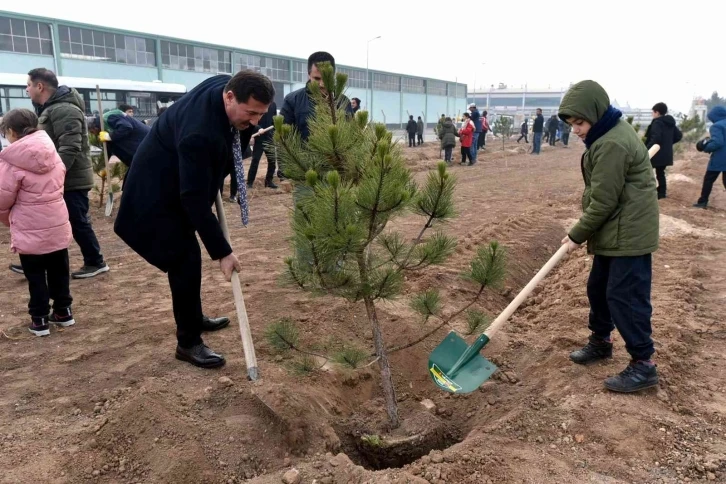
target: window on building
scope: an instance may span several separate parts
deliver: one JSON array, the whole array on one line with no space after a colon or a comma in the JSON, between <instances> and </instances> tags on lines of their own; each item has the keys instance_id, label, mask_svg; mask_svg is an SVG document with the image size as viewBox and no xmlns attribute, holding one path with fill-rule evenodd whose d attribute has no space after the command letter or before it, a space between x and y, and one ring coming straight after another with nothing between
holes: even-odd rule
<instances>
[{"instance_id":1,"label":"window on building","mask_svg":"<svg viewBox=\"0 0 726 484\"><path fill-rule=\"evenodd\" d=\"M560 95L550 96L545 97L543 96L531 96L527 95L525 99L525 106L534 108L541 107L558 107L560 104Z\"/></svg>"},{"instance_id":2,"label":"window on building","mask_svg":"<svg viewBox=\"0 0 726 484\"><path fill-rule=\"evenodd\" d=\"M466 90L465 86L461 84L451 83L447 83L447 88L448 96L454 97L463 96L466 94Z\"/></svg>"},{"instance_id":3,"label":"window on building","mask_svg":"<svg viewBox=\"0 0 726 484\"><path fill-rule=\"evenodd\" d=\"M447 94L447 85L445 82L430 80L426 82L428 82L428 95L444 96L448 95Z\"/></svg>"},{"instance_id":4,"label":"window on building","mask_svg":"<svg viewBox=\"0 0 726 484\"><path fill-rule=\"evenodd\" d=\"M60 25L59 27L60 49L62 57L93 61L113 62L131 65L156 67L155 40L125 35Z\"/></svg>"},{"instance_id":5,"label":"window on building","mask_svg":"<svg viewBox=\"0 0 726 484\"><path fill-rule=\"evenodd\" d=\"M161 41L162 66L166 68L198 72L205 72L216 73L221 72L228 73L232 73L231 52L223 50L165 41Z\"/></svg>"},{"instance_id":6,"label":"window on building","mask_svg":"<svg viewBox=\"0 0 726 484\"><path fill-rule=\"evenodd\" d=\"M13 87L0 87L0 112L8 113L11 109L20 108L33 109L32 103L25 89Z\"/></svg>"},{"instance_id":7,"label":"window on building","mask_svg":"<svg viewBox=\"0 0 726 484\"><path fill-rule=\"evenodd\" d=\"M257 72L261 72L262 57L248 54L235 54L235 66L237 71L244 70L251 70Z\"/></svg>"},{"instance_id":8,"label":"window on building","mask_svg":"<svg viewBox=\"0 0 726 484\"><path fill-rule=\"evenodd\" d=\"M53 55L52 43L49 24L10 18L0 16L0 51L4 51L34 54Z\"/></svg>"},{"instance_id":9,"label":"window on building","mask_svg":"<svg viewBox=\"0 0 726 484\"><path fill-rule=\"evenodd\" d=\"M402 80L402 91L410 93L425 93L424 79L417 79L404 77Z\"/></svg>"},{"instance_id":10,"label":"window on building","mask_svg":"<svg viewBox=\"0 0 726 484\"><path fill-rule=\"evenodd\" d=\"M123 93L114 91L101 91L101 104L104 113L110 110L116 109L120 103L124 102ZM96 92L95 90L88 90L88 95L90 111L94 113L98 111L98 104Z\"/></svg>"},{"instance_id":11,"label":"window on building","mask_svg":"<svg viewBox=\"0 0 726 484\"><path fill-rule=\"evenodd\" d=\"M262 73L272 80L279 81L289 81L290 77L289 64L289 60L283 59L265 57L262 60Z\"/></svg>"},{"instance_id":12,"label":"window on building","mask_svg":"<svg viewBox=\"0 0 726 484\"><path fill-rule=\"evenodd\" d=\"M366 80L366 71L359 70L346 68L338 68L339 71L348 75L348 87L365 89L367 87Z\"/></svg>"},{"instance_id":13,"label":"window on building","mask_svg":"<svg viewBox=\"0 0 726 484\"><path fill-rule=\"evenodd\" d=\"M517 108L522 106L522 102L523 100L521 96L515 97L507 97L491 95L489 98L489 105L493 107L513 107Z\"/></svg>"},{"instance_id":14,"label":"window on building","mask_svg":"<svg viewBox=\"0 0 726 484\"><path fill-rule=\"evenodd\" d=\"M293 71L292 82L303 83L307 82L307 65L305 62L297 61L292 62L293 67Z\"/></svg>"},{"instance_id":15,"label":"window on building","mask_svg":"<svg viewBox=\"0 0 726 484\"><path fill-rule=\"evenodd\" d=\"M374 73L373 76L373 89L377 90L392 91L400 91L400 77L391 75Z\"/></svg>"}]
</instances>

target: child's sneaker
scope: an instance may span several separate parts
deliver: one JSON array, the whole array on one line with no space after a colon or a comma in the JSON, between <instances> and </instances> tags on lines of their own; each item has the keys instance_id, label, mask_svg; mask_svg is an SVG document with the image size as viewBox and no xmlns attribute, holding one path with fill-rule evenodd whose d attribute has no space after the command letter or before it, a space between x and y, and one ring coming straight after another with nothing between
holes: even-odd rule
<instances>
[{"instance_id":1,"label":"child's sneaker","mask_svg":"<svg viewBox=\"0 0 726 484\"><path fill-rule=\"evenodd\" d=\"M32 317L30 326L28 328L30 332L37 336L46 336L50 335L50 327L48 323L48 317Z\"/></svg>"},{"instance_id":2,"label":"child's sneaker","mask_svg":"<svg viewBox=\"0 0 726 484\"><path fill-rule=\"evenodd\" d=\"M63 327L68 327L74 325L75 321L72 315L71 308L63 308L65 309L55 310L48 319L49 322L57 325Z\"/></svg>"}]
</instances>

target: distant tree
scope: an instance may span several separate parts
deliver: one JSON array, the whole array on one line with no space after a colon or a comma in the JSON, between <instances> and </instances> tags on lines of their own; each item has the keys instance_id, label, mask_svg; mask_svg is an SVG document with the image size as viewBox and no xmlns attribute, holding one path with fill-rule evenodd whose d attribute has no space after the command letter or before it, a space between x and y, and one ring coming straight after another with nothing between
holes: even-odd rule
<instances>
[{"instance_id":1,"label":"distant tree","mask_svg":"<svg viewBox=\"0 0 726 484\"><path fill-rule=\"evenodd\" d=\"M701 120L698 114L691 118L683 114L680 120L679 127L683 134L683 141L684 141L692 145L704 137L706 132L705 127L705 121Z\"/></svg>"},{"instance_id":2,"label":"distant tree","mask_svg":"<svg viewBox=\"0 0 726 484\"><path fill-rule=\"evenodd\" d=\"M719 97L718 92L714 91L711 96L706 102L707 110L710 111L715 107L720 105L722 106L726 106L726 98Z\"/></svg>"},{"instance_id":3,"label":"distant tree","mask_svg":"<svg viewBox=\"0 0 726 484\"><path fill-rule=\"evenodd\" d=\"M634 116L628 116L626 119L627 123L631 125L637 133L639 133L641 129L641 123L633 124L634 120Z\"/></svg>"}]
</instances>

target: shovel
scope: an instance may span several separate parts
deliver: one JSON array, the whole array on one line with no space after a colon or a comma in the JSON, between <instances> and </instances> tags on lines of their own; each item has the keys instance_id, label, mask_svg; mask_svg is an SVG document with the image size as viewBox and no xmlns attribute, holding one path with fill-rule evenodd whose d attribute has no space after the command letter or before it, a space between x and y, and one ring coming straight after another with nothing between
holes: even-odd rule
<instances>
[{"instance_id":1,"label":"shovel","mask_svg":"<svg viewBox=\"0 0 726 484\"><path fill-rule=\"evenodd\" d=\"M233 270L232 275L232 286L239 326L247 368L248 375L248 379L252 381L258 380L259 375L255 351L254 347L243 295L238 272ZM217 216L225 238L230 245L229 233L222 201L221 192L218 192L215 203Z\"/></svg>"},{"instance_id":2,"label":"shovel","mask_svg":"<svg viewBox=\"0 0 726 484\"><path fill-rule=\"evenodd\" d=\"M114 197L113 189L111 181L111 167L109 160L106 141L103 141L103 151L105 163L106 175L106 182L108 190L108 194L105 209L105 216L111 216L113 211ZM96 91L98 106L100 125L100 130L104 131L103 109L100 89L99 85L96 85Z\"/></svg>"},{"instance_id":3,"label":"shovel","mask_svg":"<svg viewBox=\"0 0 726 484\"><path fill-rule=\"evenodd\" d=\"M487 344L493 336L546 276L567 254L567 245L563 245L539 271L495 320L475 341L470 347L465 340L452 331L446 337L430 354L428 368L433 380L439 388L451 393L469 393L475 390L493 374L498 369L495 365L478 353ZM649 158L655 155L660 149L660 145L655 145L649 149Z\"/></svg>"}]
</instances>

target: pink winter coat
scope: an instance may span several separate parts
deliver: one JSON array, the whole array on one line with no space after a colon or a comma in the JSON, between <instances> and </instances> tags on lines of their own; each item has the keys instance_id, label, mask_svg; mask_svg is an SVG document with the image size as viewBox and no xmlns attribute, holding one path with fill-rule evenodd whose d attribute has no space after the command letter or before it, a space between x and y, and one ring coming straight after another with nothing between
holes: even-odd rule
<instances>
[{"instance_id":1,"label":"pink winter coat","mask_svg":"<svg viewBox=\"0 0 726 484\"><path fill-rule=\"evenodd\" d=\"M11 251L22 254L46 254L68 248L72 235L67 208L63 197L64 183L66 168L56 151L54 144L45 131L40 130L18 140L0 152L0 222L10 226L11 240Z\"/></svg>"}]
</instances>

